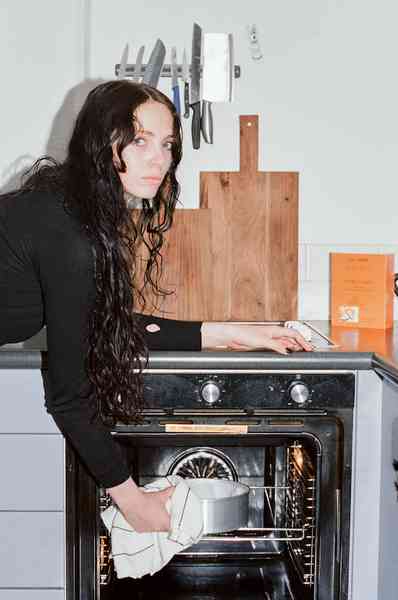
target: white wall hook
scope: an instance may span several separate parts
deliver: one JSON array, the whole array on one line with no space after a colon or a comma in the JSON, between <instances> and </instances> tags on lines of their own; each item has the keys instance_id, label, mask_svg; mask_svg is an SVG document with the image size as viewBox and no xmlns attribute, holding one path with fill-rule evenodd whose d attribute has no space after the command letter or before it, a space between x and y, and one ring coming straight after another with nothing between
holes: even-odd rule
<instances>
[{"instance_id":1,"label":"white wall hook","mask_svg":"<svg viewBox=\"0 0 398 600\"><path fill-rule=\"evenodd\" d=\"M259 41L258 36L258 30L256 24L247 25L247 29L249 41L249 48L252 59L257 61L262 59L263 55Z\"/></svg>"}]
</instances>

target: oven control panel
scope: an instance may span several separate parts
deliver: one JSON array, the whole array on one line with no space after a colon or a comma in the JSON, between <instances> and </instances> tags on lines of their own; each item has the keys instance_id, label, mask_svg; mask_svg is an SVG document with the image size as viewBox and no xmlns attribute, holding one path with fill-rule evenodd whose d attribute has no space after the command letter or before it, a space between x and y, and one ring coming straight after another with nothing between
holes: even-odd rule
<instances>
[{"instance_id":1,"label":"oven control panel","mask_svg":"<svg viewBox=\"0 0 398 600\"><path fill-rule=\"evenodd\" d=\"M193 410L214 409L239 409L244 410L269 409L287 409L292 408L305 410L347 407L353 407L355 392L355 374L351 372L264 372L196 372L180 372L144 373L144 396L147 408L170 411L177 409Z\"/></svg>"}]
</instances>

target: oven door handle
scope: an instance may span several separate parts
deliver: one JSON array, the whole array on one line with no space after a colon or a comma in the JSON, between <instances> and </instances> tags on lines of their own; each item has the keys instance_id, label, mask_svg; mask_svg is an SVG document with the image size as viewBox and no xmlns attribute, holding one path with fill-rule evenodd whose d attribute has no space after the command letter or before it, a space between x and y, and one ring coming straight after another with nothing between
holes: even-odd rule
<instances>
[{"instance_id":1,"label":"oven door handle","mask_svg":"<svg viewBox=\"0 0 398 600\"><path fill-rule=\"evenodd\" d=\"M335 498L336 502L335 506L336 511L335 522L335 534L334 539L335 545L334 550L333 571L332 569L333 584L333 588L335 593L334 597L339 597L340 582L341 562L341 490L336 488L335 493Z\"/></svg>"},{"instance_id":2,"label":"oven door handle","mask_svg":"<svg viewBox=\"0 0 398 600\"><path fill-rule=\"evenodd\" d=\"M336 518L335 541L335 561L338 565L340 564L341 548L341 490L336 488Z\"/></svg>"}]
</instances>

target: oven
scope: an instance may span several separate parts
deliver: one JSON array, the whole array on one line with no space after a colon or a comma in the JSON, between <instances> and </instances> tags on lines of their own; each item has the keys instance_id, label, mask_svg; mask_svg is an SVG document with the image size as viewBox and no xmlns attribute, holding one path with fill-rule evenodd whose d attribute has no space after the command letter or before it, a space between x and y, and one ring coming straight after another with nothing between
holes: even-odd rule
<instances>
[{"instance_id":1,"label":"oven","mask_svg":"<svg viewBox=\"0 0 398 600\"><path fill-rule=\"evenodd\" d=\"M153 599L162 590L162 598L208 600L240 598L274 600L340 600L348 598L348 575L351 490L352 430L355 389L355 374L348 371L270 371L258 369L173 369L146 370L144 377L145 409L140 423L112 426L112 433L125 452L133 478L140 485L170 474L186 477L222 478L242 482L250 487L248 525L235 531L206 536L197 544L179 553L159 573L136 580L130 578L118 579L114 571L109 538L100 518L100 512L109 505L110 499L104 490L97 487L70 447L67 451L66 469L67 499L66 539L67 543L67 600L111 600L124 598Z\"/></svg>"}]
</instances>

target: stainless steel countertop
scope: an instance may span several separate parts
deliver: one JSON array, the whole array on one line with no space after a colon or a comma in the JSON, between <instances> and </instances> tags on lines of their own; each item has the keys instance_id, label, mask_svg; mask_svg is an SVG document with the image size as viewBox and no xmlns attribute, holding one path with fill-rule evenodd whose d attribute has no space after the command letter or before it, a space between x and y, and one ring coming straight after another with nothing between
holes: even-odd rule
<instances>
[{"instance_id":1,"label":"stainless steel countertop","mask_svg":"<svg viewBox=\"0 0 398 600\"><path fill-rule=\"evenodd\" d=\"M311 325L330 338L336 343L337 347L309 353L305 352L293 353L287 356L265 351L235 352L231 351L173 352L154 352L150 354L149 366L151 370L168 369L227 369L296 370L364 370L377 369L398 381L398 321L391 330L333 328L328 321L306 321ZM0 348L0 368L23 369L46 368L47 357L45 332L43 331L23 343L6 345Z\"/></svg>"}]
</instances>

